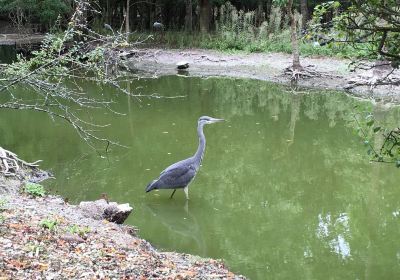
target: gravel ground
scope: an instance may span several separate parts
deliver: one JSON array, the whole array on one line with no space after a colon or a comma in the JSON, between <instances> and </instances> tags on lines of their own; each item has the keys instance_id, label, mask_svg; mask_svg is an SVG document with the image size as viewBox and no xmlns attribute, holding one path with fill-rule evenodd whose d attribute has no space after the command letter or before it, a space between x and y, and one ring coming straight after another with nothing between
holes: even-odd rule
<instances>
[{"instance_id":1,"label":"gravel ground","mask_svg":"<svg viewBox=\"0 0 400 280\"><path fill-rule=\"evenodd\" d=\"M127 52L132 56L128 61L127 66L130 70L154 77L177 74L176 63L182 61L187 61L190 66L188 70L178 73L187 76L198 76L202 77L219 76L238 78L248 78L290 84L290 75L283 75L285 68L291 66L292 58L290 54L276 53L253 53L249 54L241 53L229 54L210 50L196 49L177 50L171 49L135 49ZM301 57L302 66L318 74L317 76L300 79L298 86L326 89L346 90L349 94L359 97L394 103L400 103L400 85L396 86L381 85L376 87L372 85L392 70L384 67L365 70L350 71L348 66L350 62L349 60L327 57ZM400 82L400 70L398 69L392 73L392 79ZM348 85L364 81L366 86L359 86L349 89Z\"/></svg>"},{"instance_id":2,"label":"gravel ground","mask_svg":"<svg viewBox=\"0 0 400 280\"><path fill-rule=\"evenodd\" d=\"M186 254L158 251L146 241L135 236L136 229L128 226L121 226L105 221L93 220L84 216L77 206L65 203L63 199L57 196L48 196L37 198L32 198L25 194L13 191L5 192L3 184L0 189L0 279L152 279L245 279L244 277L235 275L226 268L222 261L202 258Z\"/></svg>"}]
</instances>

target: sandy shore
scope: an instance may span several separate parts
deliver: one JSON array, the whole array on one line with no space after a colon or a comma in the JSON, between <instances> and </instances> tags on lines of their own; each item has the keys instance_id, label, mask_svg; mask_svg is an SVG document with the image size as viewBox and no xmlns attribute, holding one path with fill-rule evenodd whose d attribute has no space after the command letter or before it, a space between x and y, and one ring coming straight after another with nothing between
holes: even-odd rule
<instances>
[{"instance_id":1,"label":"sandy shore","mask_svg":"<svg viewBox=\"0 0 400 280\"><path fill-rule=\"evenodd\" d=\"M194 49L183 50L165 49L136 49L129 52L134 55L128 60L127 67L131 70L145 73L154 77L177 74L176 63L180 61L187 61L190 66L188 70L179 73L183 75L202 77L216 76L257 79L285 84L290 84L290 76L283 74L284 70L291 65L291 55L280 53L254 53L250 54L240 53L229 54L210 50ZM375 69L351 71L348 66L350 62L349 60L327 57L302 57L301 62L304 67L318 73L316 77L303 78L299 80L298 86L325 89L347 90L346 92L355 96L378 101L400 103L400 86L392 86L382 85L374 87L374 83L387 74L388 69ZM357 81L366 81L369 85L353 87L349 90L348 86ZM393 77L400 80L400 71L396 70Z\"/></svg>"}]
</instances>

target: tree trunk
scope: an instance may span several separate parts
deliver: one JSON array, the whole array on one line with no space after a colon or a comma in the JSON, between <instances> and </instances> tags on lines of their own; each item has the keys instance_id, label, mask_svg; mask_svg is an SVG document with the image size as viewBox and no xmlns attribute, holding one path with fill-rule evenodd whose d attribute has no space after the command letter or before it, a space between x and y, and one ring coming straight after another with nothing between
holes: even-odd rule
<instances>
[{"instance_id":1,"label":"tree trunk","mask_svg":"<svg viewBox=\"0 0 400 280\"><path fill-rule=\"evenodd\" d=\"M293 63L292 67L293 71L301 71L302 67L300 63L299 54L299 47L297 35L296 21L292 10L293 2L293 0L289 0L287 5L289 17L290 19L291 39L292 49Z\"/></svg>"},{"instance_id":2,"label":"tree trunk","mask_svg":"<svg viewBox=\"0 0 400 280\"><path fill-rule=\"evenodd\" d=\"M134 30L138 30L139 25L138 18L139 14L138 12L138 8L136 4L133 4L132 7L130 15L131 13L132 15L132 20L131 22Z\"/></svg>"},{"instance_id":3,"label":"tree trunk","mask_svg":"<svg viewBox=\"0 0 400 280\"><path fill-rule=\"evenodd\" d=\"M130 30L130 0L126 0L126 7L125 22L126 26L125 30L126 34L126 39L128 42Z\"/></svg>"},{"instance_id":4,"label":"tree trunk","mask_svg":"<svg viewBox=\"0 0 400 280\"><path fill-rule=\"evenodd\" d=\"M149 30L152 30L153 25L155 21L155 12L154 3L155 2L151 1L150 2L148 5L148 26Z\"/></svg>"},{"instance_id":5,"label":"tree trunk","mask_svg":"<svg viewBox=\"0 0 400 280\"><path fill-rule=\"evenodd\" d=\"M256 13L256 26L259 27L265 19L264 16L263 11L264 13L263 8L263 2L262 0L258 0L258 3Z\"/></svg>"},{"instance_id":6,"label":"tree trunk","mask_svg":"<svg viewBox=\"0 0 400 280\"><path fill-rule=\"evenodd\" d=\"M191 32L193 28L192 27L193 18L192 13L192 0L186 0L186 10L185 25L185 29L187 32Z\"/></svg>"},{"instance_id":7,"label":"tree trunk","mask_svg":"<svg viewBox=\"0 0 400 280\"><path fill-rule=\"evenodd\" d=\"M207 33L209 32L210 20L210 14L211 10L210 8L210 4L209 0L201 0L199 1L200 9L200 32L203 33Z\"/></svg>"},{"instance_id":8,"label":"tree trunk","mask_svg":"<svg viewBox=\"0 0 400 280\"><path fill-rule=\"evenodd\" d=\"M307 0L300 0L300 4L302 19L302 29L306 29L306 25L308 20L308 5Z\"/></svg>"}]
</instances>

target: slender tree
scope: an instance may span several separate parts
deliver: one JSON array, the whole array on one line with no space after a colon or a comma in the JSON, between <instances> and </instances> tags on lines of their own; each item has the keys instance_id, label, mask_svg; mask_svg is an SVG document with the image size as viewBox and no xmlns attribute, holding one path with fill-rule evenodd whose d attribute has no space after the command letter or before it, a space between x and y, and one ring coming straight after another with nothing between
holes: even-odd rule
<instances>
[{"instance_id":1,"label":"slender tree","mask_svg":"<svg viewBox=\"0 0 400 280\"><path fill-rule=\"evenodd\" d=\"M200 9L200 18L199 22L200 24L200 32L203 33L207 33L209 32L210 22L211 7L210 2L209 0L201 0L199 1Z\"/></svg>"},{"instance_id":2,"label":"slender tree","mask_svg":"<svg viewBox=\"0 0 400 280\"><path fill-rule=\"evenodd\" d=\"M192 7L192 0L186 0L186 10L185 25L185 29L187 32L191 32L193 28L192 27L193 22Z\"/></svg>"},{"instance_id":3,"label":"slender tree","mask_svg":"<svg viewBox=\"0 0 400 280\"><path fill-rule=\"evenodd\" d=\"M307 0L300 0L300 7L302 18L302 24L301 28L304 29L306 29L306 27L309 15L308 12L308 4Z\"/></svg>"},{"instance_id":4,"label":"slender tree","mask_svg":"<svg viewBox=\"0 0 400 280\"><path fill-rule=\"evenodd\" d=\"M130 28L130 0L126 0L126 4L125 21L125 28L126 26L125 30L127 38L127 42L129 38Z\"/></svg>"},{"instance_id":5,"label":"slender tree","mask_svg":"<svg viewBox=\"0 0 400 280\"><path fill-rule=\"evenodd\" d=\"M302 70L302 67L300 63L300 56L299 45L297 35L297 26L295 17L293 11L293 0L288 0L287 5L287 9L290 21L291 40L292 50L293 59L292 68L293 72Z\"/></svg>"},{"instance_id":6,"label":"slender tree","mask_svg":"<svg viewBox=\"0 0 400 280\"><path fill-rule=\"evenodd\" d=\"M263 21L265 20L264 13L263 4L263 0L258 0L257 5L256 18L256 22L257 26L260 26Z\"/></svg>"}]
</instances>

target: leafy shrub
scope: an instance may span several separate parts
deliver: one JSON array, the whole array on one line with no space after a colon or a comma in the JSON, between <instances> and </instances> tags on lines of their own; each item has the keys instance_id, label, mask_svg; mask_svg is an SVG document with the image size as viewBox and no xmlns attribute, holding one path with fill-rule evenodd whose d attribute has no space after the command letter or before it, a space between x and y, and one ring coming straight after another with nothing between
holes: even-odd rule
<instances>
[{"instance_id":1,"label":"leafy shrub","mask_svg":"<svg viewBox=\"0 0 400 280\"><path fill-rule=\"evenodd\" d=\"M86 226L87 227L81 227L77 225L72 225L67 228L67 230L72 234L77 234L82 237L84 236L92 230L90 228Z\"/></svg>"},{"instance_id":2,"label":"leafy shrub","mask_svg":"<svg viewBox=\"0 0 400 280\"><path fill-rule=\"evenodd\" d=\"M26 183L24 188L24 192L32 196L33 197L43 197L46 193L44 187L41 185L29 182L27 183Z\"/></svg>"},{"instance_id":3,"label":"leafy shrub","mask_svg":"<svg viewBox=\"0 0 400 280\"><path fill-rule=\"evenodd\" d=\"M45 219L40 222L40 225L44 228L49 229L51 231L55 231L57 227L58 222L56 221L58 220Z\"/></svg>"}]
</instances>

